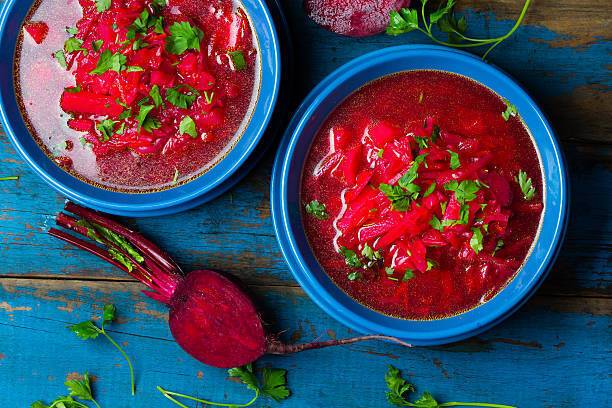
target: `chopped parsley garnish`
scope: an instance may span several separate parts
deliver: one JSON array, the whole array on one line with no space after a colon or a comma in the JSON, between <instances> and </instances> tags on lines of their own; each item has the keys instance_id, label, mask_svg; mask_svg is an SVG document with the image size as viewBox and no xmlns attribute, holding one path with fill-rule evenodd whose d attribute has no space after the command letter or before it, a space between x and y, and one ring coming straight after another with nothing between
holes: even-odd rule
<instances>
[{"instance_id":1,"label":"chopped parsley garnish","mask_svg":"<svg viewBox=\"0 0 612 408\"><path fill-rule=\"evenodd\" d=\"M141 67L137 66L127 66L126 71L127 72L141 72L145 70Z\"/></svg>"},{"instance_id":2,"label":"chopped parsley garnish","mask_svg":"<svg viewBox=\"0 0 612 408\"><path fill-rule=\"evenodd\" d=\"M63 50L59 50L55 52L54 52L53 56L58 63L63 69L67 69L67 64L65 55Z\"/></svg>"},{"instance_id":3,"label":"chopped parsley garnish","mask_svg":"<svg viewBox=\"0 0 612 408\"><path fill-rule=\"evenodd\" d=\"M179 127L179 132L181 135L186 134L193 138L197 138L197 134L196 125L192 118L190 116L186 115L181 121Z\"/></svg>"},{"instance_id":4,"label":"chopped parsley garnish","mask_svg":"<svg viewBox=\"0 0 612 408\"><path fill-rule=\"evenodd\" d=\"M510 117L515 117L518 113L515 105L511 104L508 100L504 99L504 102L506 106L506 111L502 112L502 116L505 121L509 121Z\"/></svg>"},{"instance_id":5,"label":"chopped parsley garnish","mask_svg":"<svg viewBox=\"0 0 612 408\"><path fill-rule=\"evenodd\" d=\"M228 51L228 54L232 62L233 66L236 71L240 71L246 69L247 65L243 52L244 51L238 50L234 51Z\"/></svg>"},{"instance_id":6,"label":"chopped parsley garnish","mask_svg":"<svg viewBox=\"0 0 612 408\"><path fill-rule=\"evenodd\" d=\"M163 101L162 97L160 93L159 86L154 84L149 93L149 95L153 101L156 107L163 105Z\"/></svg>"},{"instance_id":7,"label":"chopped parsley garnish","mask_svg":"<svg viewBox=\"0 0 612 408\"><path fill-rule=\"evenodd\" d=\"M95 0L97 12L101 13L110 9L112 1L113 0Z\"/></svg>"},{"instance_id":8,"label":"chopped parsley garnish","mask_svg":"<svg viewBox=\"0 0 612 408\"><path fill-rule=\"evenodd\" d=\"M438 266L436 262L432 260L428 259L427 260L427 264L426 271L429 271Z\"/></svg>"},{"instance_id":9,"label":"chopped parsley garnish","mask_svg":"<svg viewBox=\"0 0 612 408\"><path fill-rule=\"evenodd\" d=\"M436 186L436 182L432 182L432 183L425 191L423 195L424 198L427 197L432 194L435 190Z\"/></svg>"},{"instance_id":10,"label":"chopped parsley garnish","mask_svg":"<svg viewBox=\"0 0 612 408\"><path fill-rule=\"evenodd\" d=\"M474 200L477 196L476 194L480 189L478 182L470 180L464 180L460 182L454 180L449 182L444 185L445 190L454 191L456 199L461 203L463 203Z\"/></svg>"},{"instance_id":11,"label":"chopped parsley garnish","mask_svg":"<svg viewBox=\"0 0 612 408\"><path fill-rule=\"evenodd\" d=\"M64 46L64 50L66 53L70 53L78 51L87 51L86 49L82 47L83 42L82 40L75 37L70 37L65 41Z\"/></svg>"},{"instance_id":12,"label":"chopped parsley garnish","mask_svg":"<svg viewBox=\"0 0 612 408\"><path fill-rule=\"evenodd\" d=\"M503 240L501 239L499 239L496 244L496 246L492 254L494 257L498 251L503 248L505 244Z\"/></svg>"},{"instance_id":13,"label":"chopped parsley garnish","mask_svg":"<svg viewBox=\"0 0 612 408\"><path fill-rule=\"evenodd\" d=\"M444 227L441 222L436 215L433 215L431 221L430 219L429 225L436 230L441 231L443 231Z\"/></svg>"},{"instance_id":14,"label":"chopped parsley garnish","mask_svg":"<svg viewBox=\"0 0 612 408\"><path fill-rule=\"evenodd\" d=\"M100 130L101 138L98 139L102 142L107 142L115 133L114 128L117 122L109 119L104 119L96 124L96 129Z\"/></svg>"},{"instance_id":15,"label":"chopped parsley garnish","mask_svg":"<svg viewBox=\"0 0 612 408\"><path fill-rule=\"evenodd\" d=\"M74 35L78 34L78 29L75 27L66 27L66 32L72 36L76 36Z\"/></svg>"},{"instance_id":16,"label":"chopped parsley garnish","mask_svg":"<svg viewBox=\"0 0 612 408\"><path fill-rule=\"evenodd\" d=\"M382 158L384 153L384 149L382 148L380 148L377 153L377 157L380 158Z\"/></svg>"},{"instance_id":17,"label":"chopped parsley garnish","mask_svg":"<svg viewBox=\"0 0 612 408\"><path fill-rule=\"evenodd\" d=\"M413 278L414 277L414 273L413 270L409 269L407 269L404 274L402 278L402 281L405 282Z\"/></svg>"},{"instance_id":18,"label":"chopped parsley garnish","mask_svg":"<svg viewBox=\"0 0 612 408\"><path fill-rule=\"evenodd\" d=\"M141 105L139 112L136 118L138 122L138 130L143 129L148 132L150 132L155 129L158 129L161 125L159 121L155 118L148 115L154 109L154 105Z\"/></svg>"},{"instance_id":19,"label":"chopped parsley garnish","mask_svg":"<svg viewBox=\"0 0 612 408\"><path fill-rule=\"evenodd\" d=\"M317 200L312 200L311 202L305 205L305 209L307 213L311 215L320 220L326 220L329 216L326 210L325 204L321 203Z\"/></svg>"},{"instance_id":20,"label":"chopped parsley garnish","mask_svg":"<svg viewBox=\"0 0 612 408\"><path fill-rule=\"evenodd\" d=\"M382 260L382 256L380 253L380 251L376 250L376 251L366 243L361 253L363 257L367 260L366 267L367 268L371 268Z\"/></svg>"},{"instance_id":21,"label":"chopped parsley garnish","mask_svg":"<svg viewBox=\"0 0 612 408\"><path fill-rule=\"evenodd\" d=\"M527 173L522 170L520 170L518 174L515 178L521 189L524 199L528 201L533 199L536 191L532 184L532 179L527 176Z\"/></svg>"},{"instance_id":22,"label":"chopped parsley garnish","mask_svg":"<svg viewBox=\"0 0 612 408\"><path fill-rule=\"evenodd\" d=\"M481 229L477 227L471 229L473 233L473 234L470 240L470 245L473 250L477 255L483 248L483 235Z\"/></svg>"},{"instance_id":23,"label":"chopped parsley garnish","mask_svg":"<svg viewBox=\"0 0 612 408\"><path fill-rule=\"evenodd\" d=\"M346 247L342 246L340 249L339 253L344 256L346 264L350 267L353 268L361 268L363 265L361 261L355 252L355 251L346 248Z\"/></svg>"},{"instance_id":24,"label":"chopped parsley garnish","mask_svg":"<svg viewBox=\"0 0 612 408\"><path fill-rule=\"evenodd\" d=\"M103 45L104 41L100 39L92 42L92 49L96 52L98 52L101 48Z\"/></svg>"},{"instance_id":25,"label":"chopped parsley garnish","mask_svg":"<svg viewBox=\"0 0 612 408\"><path fill-rule=\"evenodd\" d=\"M379 186L379 190L385 194L392 203L392 208L397 211L407 211L411 201L417 199L421 190L421 188L417 185L414 182L418 176L419 165L424 162L427 154L421 154L416 157L407 172L398 180L398 184L393 186L382 182Z\"/></svg>"},{"instance_id":26,"label":"chopped parsley garnish","mask_svg":"<svg viewBox=\"0 0 612 408\"><path fill-rule=\"evenodd\" d=\"M126 56L118 52L112 53L108 48L101 53L95 69L89 72L93 75L100 75L110 70L114 71L119 72L126 69L125 65L127 60Z\"/></svg>"},{"instance_id":27,"label":"chopped parsley garnish","mask_svg":"<svg viewBox=\"0 0 612 408\"><path fill-rule=\"evenodd\" d=\"M171 34L166 39L166 50L170 53L179 55L182 54L189 49L200 51L200 43L202 40L204 35L202 31L197 27L192 26L190 23L185 21L186 22L176 22L168 28Z\"/></svg>"},{"instance_id":28,"label":"chopped parsley garnish","mask_svg":"<svg viewBox=\"0 0 612 408\"><path fill-rule=\"evenodd\" d=\"M187 85L179 85L172 88L168 88L166 91L166 100L173 105L179 108L187 109L191 106L199 94L199 92L193 88ZM183 87L188 89L187 93L179 92Z\"/></svg>"},{"instance_id":29,"label":"chopped parsley garnish","mask_svg":"<svg viewBox=\"0 0 612 408\"><path fill-rule=\"evenodd\" d=\"M354 281L360 279L361 277L361 273L357 271L355 271L348 274L347 277L350 281Z\"/></svg>"},{"instance_id":30,"label":"chopped parsley garnish","mask_svg":"<svg viewBox=\"0 0 612 408\"><path fill-rule=\"evenodd\" d=\"M77 93L81 91L82 89L80 85L76 85L78 86L64 88L64 91L68 93Z\"/></svg>"},{"instance_id":31,"label":"chopped parsley garnish","mask_svg":"<svg viewBox=\"0 0 612 408\"><path fill-rule=\"evenodd\" d=\"M461 164L460 163L459 154L451 150L447 150L447 151L450 155L450 167L453 171L454 170L460 167Z\"/></svg>"}]
</instances>

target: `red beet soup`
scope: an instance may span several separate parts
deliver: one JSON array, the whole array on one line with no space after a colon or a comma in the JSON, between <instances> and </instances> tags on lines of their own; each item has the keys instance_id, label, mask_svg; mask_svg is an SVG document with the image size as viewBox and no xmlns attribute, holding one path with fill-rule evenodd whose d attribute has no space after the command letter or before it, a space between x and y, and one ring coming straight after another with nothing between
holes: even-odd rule
<instances>
[{"instance_id":1,"label":"red beet soup","mask_svg":"<svg viewBox=\"0 0 612 408\"><path fill-rule=\"evenodd\" d=\"M514 106L483 86L465 77L439 71L419 70L399 73L373 81L352 94L331 113L313 141L302 176L303 223L308 240L321 266L336 284L361 304L388 315L415 320L439 319L467 311L491 299L515 276L535 241L543 209L543 185L540 161L532 139Z\"/></svg>"},{"instance_id":2,"label":"red beet soup","mask_svg":"<svg viewBox=\"0 0 612 408\"><path fill-rule=\"evenodd\" d=\"M187 182L207 171L222 159L236 143L247 126L258 97L260 66L256 40L248 16L240 4L231 0L43 0L35 3L23 25L15 57L15 80L18 100L26 123L38 143L58 165L82 180L106 189L136 193L162 190Z\"/></svg>"}]
</instances>

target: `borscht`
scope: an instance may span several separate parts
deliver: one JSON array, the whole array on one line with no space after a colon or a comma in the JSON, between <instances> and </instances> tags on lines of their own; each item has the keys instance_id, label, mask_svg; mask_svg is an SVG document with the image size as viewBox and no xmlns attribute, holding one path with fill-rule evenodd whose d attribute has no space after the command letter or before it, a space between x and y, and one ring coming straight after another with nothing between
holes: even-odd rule
<instances>
[{"instance_id":1,"label":"borscht","mask_svg":"<svg viewBox=\"0 0 612 408\"><path fill-rule=\"evenodd\" d=\"M441 71L416 70L398 73L370 82L349 96L329 115L313 140L302 175L301 195L303 224L308 241L321 267L339 287L359 303L379 312L404 319L427 320L449 317L472 309L494 297L514 278L536 240L543 211L543 176L536 147L516 108L486 87L466 77Z\"/></svg>"},{"instance_id":2,"label":"borscht","mask_svg":"<svg viewBox=\"0 0 612 408\"><path fill-rule=\"evenodd\" d=\"M258 97L261 65L256 37L244 8L235 0L44 0L35 2L24 23L18 42L14 68L17 97L26 124L37 142L54 162L81 180L106 189L136 193L162 190L188 182L207 171L222 159L237 142L247 127Z\"/></svg>"}]
</instances>

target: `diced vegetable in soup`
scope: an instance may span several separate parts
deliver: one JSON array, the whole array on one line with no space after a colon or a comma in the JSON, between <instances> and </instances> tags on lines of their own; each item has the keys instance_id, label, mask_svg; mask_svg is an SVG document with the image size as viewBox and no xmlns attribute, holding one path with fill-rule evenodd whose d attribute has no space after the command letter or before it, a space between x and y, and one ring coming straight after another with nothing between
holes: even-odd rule
<instances>
[{"instance_id":1,"label":"diced vegetable in soup","mask_svg":"<svg viewBox=\"0 0 612 408\"><path fill-rule=\"evenodd\" d=\"M531 138L514 107L487 88L462 76L435 71L410 71L375 80L352 94L333 111L314 140L304 169L301 197L304 204L303 221L307 237L321 266L337 285L362 304L386 314L409 319L436 319L467 311L492 298L514 277L530 250L537 234L543 207L542 174L538 156Z\"/></svg>"},{"instance_id":2,"label":"diced vegetable in soup","mask_svg":"<svg viewBox=\"0 0 612 408\"><path fill-rule=\"evenodd\" d=\"M259 57L249 19L242 7L231 0L110 0L104 1L78 0L43 0L35 4L24 24L17 51L15 78L19 101L27 124L38 142L58 165L87 182L113 190L140 192L167 188L190 180L208 170L224 157L237 141L247 125L258 94Z\"/></svg>"}]
</instances>

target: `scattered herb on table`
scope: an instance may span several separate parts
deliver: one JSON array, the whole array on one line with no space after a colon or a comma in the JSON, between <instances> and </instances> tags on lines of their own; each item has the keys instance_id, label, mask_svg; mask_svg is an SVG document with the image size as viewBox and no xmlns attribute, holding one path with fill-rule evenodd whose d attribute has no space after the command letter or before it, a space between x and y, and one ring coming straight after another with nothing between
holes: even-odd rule
<instances>
[{"instance_id":1,"label":"scattered herb on table","mask_svg":"<svg viewBox=\"0 0 612 408\"><path fill-rule=\"evenodd\" d=\"M532 184L532 179L526 175L528 174L521 169L515 179L519 185L521 189L524 199L528 201L533 199L536 191Z\"/></svg>"},{"instance_id":2,"label":"scattered herb on table","mask_svg":"<svg viewBox=\"0 0 612 408\"><path fill-rule=\"evenodd\" d=\"M105 325L114 321L116 317L116 310L115 306L111 304L104 305L101 327L99 327L92 321L86 321L73 325L68 326L68 328L83 340L94 339L101 335L107 338L111 343L121 354L127 362L129 367L131 382L131 391L132 395L135 395L135 391L134 370L130 359L122 348L105 330Z\"/></svg>"},{"instance_id":3,"label":"scattered herb on table","mask_svg":"<svg viewBox=\"0 0 612 408\"><path fill-rule=\"evenodd\" d=\"M241 407L248 407L257 401L260 396L269 397L279 402L289 397L291 393L287 387L286 376L286 370L274 368L263 368L260 380L255 373L252 364L241 367L228 369L230 377L237 378L251 390L256 393L251 400L245 403L239 404L214 402L179 393L166 390L159 386L157 388L164 396L177 405L183 408L189 408L173 397L183 398L201 403L205 405L210 405L234 408Z\"/></svg>"},{"instance_id":4,"label":"scattered herb on table","mask_svg":"<svg viewBox=\"0 0 612 408\"><path fill-rule=\"evenodd\" d=\"M388 402L394 405L399 406L423 408L431 408L454 407L467 406L497 408L517 408L512 406L499 404L474 402L452 402L440 403L427 391L423 392L421 396L412 403L409 399L411 393L415 392L415 387L410 383L401 377L401 373L396 367L389 365L388 370L385 376L385 380L388 390L386 394Z\"/></svg>"},{"instance_id":5,"label":"scattered herb on table","mask_svg":"<svg viewBox=\"0 0 612 408\"><path fill-rule=\"evenodd\" d=\"M466 36L467 24L465 17L456 18L454 11L456 0L449 0L440 3L439 7L433 11L427 9L428 0L421 0L421 7L405 8L390 13L390 20L386 30L386 34L395 36L418 30L430 38L433 42L450 47L459 48L467 48L488 46L487 51L482 55L483 61L492 50L509 37L517 30L523 21L532 0L526 0L520 14L513 27L505 34L498 37L482 39L478 38L473 38ZM440 32L448 34L448 41L437 38L433 30L434 24Z\"/></svg>"},{"instance_id":6,"label":"scattered herb on table","mask_svg":"<svg viewBox=\"0 0 612 408\"><path fill-rule=\"evenodd\" d=\"M49 405L46 404L41 401L37 401L31 404L30 408L89 408L87 405L77 400L86 401L91 401L97 408L101 408L98 402L94 399L88 373L84 373L81 379L75 378L68 380L64 383L66 385L69 395L65 396L61 396L52 401Z\"/></svg>"},{"instance_id":7,"label":"scattered herb on table","mask_svg":"<svg viewBox=\"0 0 612 408\"><path fill-rule=\"evenodd\" d=\"M326 208L325 204L321 203L316 200L312 200L311 202L305 205L306 212L311 215L320 220L324 220L329 217Z\"/></svg>"},{"instance_id":8,"label":"scattered herb on table","mask_svg":"<svg viewBox=\"0 0 612 408\"><path fill-rule=\"evenodd\" d=\"M19 180L19 176L7 176L3 177L0 177L0 181L4 181Z\"/></svg>"}]
</instances>

